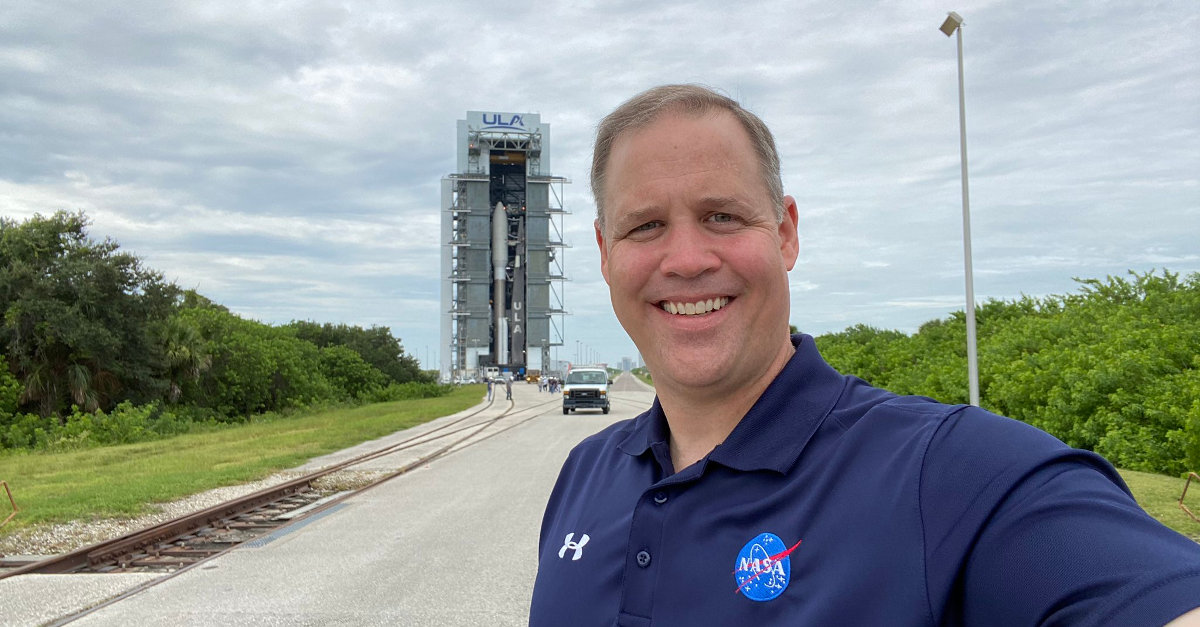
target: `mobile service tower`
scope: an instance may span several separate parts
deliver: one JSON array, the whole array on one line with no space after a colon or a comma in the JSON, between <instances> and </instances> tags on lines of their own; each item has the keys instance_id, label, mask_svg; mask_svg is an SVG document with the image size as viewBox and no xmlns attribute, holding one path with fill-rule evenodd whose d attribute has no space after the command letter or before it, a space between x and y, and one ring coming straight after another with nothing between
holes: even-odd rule
<instances>
[{"instance_id":1,"label":"mobile service tower","mask_svg":"<svg viewBox=\"0 0 1200 627\"><path fill-rule=\"evenodd\" d=\"M470 111L457 122L457 172L442 178L441 334L440 369L442 381L478 376L486 368L498 367L516 376L550 367L552 347L563 345L564 310L563 305L563 215L563 186L570 181L550 174L550 125L541 122L539 114Z\"/></svg>"}]
</instances>

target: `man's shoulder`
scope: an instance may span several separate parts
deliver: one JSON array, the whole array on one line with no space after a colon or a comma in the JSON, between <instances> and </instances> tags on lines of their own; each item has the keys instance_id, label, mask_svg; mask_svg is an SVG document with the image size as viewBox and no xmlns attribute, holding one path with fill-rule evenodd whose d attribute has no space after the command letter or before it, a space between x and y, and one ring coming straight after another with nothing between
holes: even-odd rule
<instances>
[{"instance_id":1,"label":"man's shoulder","mask_svg":"<svg viewBox=\"0 0 1200 627\"><path fill-rule=\"evenodd\" d=\"M897 449L908 447L921 466L926 486L939 484L942 479L954 478L954 486L959 487L968 475L985 484L1004 474L1024 473L1055 460L1067 460L1095 467L1111 479L1120 480L1109 464L1094 454L1072 448L1047 432L1025 423L976 406L944 403L925 397L898 395L854 381L830 415L842 432L854 441L886 442Z\"/></svg>"},{"instance_id":2,"label":"man's shoulder","mask_svg":"<svg viewBox=\"0 0 1200 627\"><path fill-rule=\"evenodd\" d=\"M945 403L928 397L911 395L899 395L856 379L846 390L833 412L833 416L847 426L864 419L877 426L879 421L902 421L909 426L936 435L938 441L951 439L963 445L978 445L992 447L1005 444L1022 450L1031 446L1041 450L1067 448L1061 441L1044 431L1023 422L1001 415L977 406Z\"/></svg>"},{"instance_id":3,"label":"man's shoulder","mask_svg":"<svg viewBox=\"0 0 1200 627\"><path fill-rule=\"evenodd\" d=\"M936 431L948 420L963 413L969 406L944 403L924 396L900 395L885 389L876 387L856 377L850 376L844 389L830 414L831 418L845 430L855 427L876 428L884 426L901 426L906 430Z\"/></svg>"}]
</instances>

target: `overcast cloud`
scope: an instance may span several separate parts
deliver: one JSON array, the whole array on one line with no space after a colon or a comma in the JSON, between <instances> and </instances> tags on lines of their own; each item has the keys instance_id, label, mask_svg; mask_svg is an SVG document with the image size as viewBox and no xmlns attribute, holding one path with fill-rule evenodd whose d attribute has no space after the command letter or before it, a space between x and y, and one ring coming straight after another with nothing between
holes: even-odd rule
<instances>
[{"instance_id":1,"label":"overcast cloud","mask_svg":"<svg viewBox=\"0 0 1200 627\"><path fill-rule=\"evenodd\" d=\"M20 219L61 209L87 211L95 238L111 237L183 287L195 289L241 315L275 324L297 319L390 327L409 351L434 368L439 354L439 180L455 170L455 122L469 110L536 112L551 126L552 173L568 177L566 335L560 358L573 359L577 340L610 363L636 353L611 311L591 230L594 208L586 180L595 122L631 94L662 82L700 82L723 90L763 117L777 136L786 186L800 206L801 259L792 275L792 323L815 335L859 323L908 331L964 307L956 50L937 29L949 9L963 14L975 288L978 301L1073 292L1073 279L1163 268L1186 273L1200 270L1200 8L1194 0L1143 2L694 2L690 3L274 2L113 3L9 0L0 11L0 215Z\"/></svg>"}]
</instances>

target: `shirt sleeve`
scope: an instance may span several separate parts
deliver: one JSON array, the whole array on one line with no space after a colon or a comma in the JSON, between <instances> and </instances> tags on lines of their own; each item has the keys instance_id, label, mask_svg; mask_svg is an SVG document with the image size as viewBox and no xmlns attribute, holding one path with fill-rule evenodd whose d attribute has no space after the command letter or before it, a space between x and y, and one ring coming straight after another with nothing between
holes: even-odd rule
<instances>
[{"instance_id":1,"label":"shirt sleeve","mask_svg":"<svg viewBox=\"0 0 1200 627\"><path fill-rule=\"evenodd\" d=\"M1055 624L1086 625L1160 625L1200 605L1200 546L1157 522L1136 504L1120 477L1108 462L1093 453L1070 448L1038 429L973 407L950 414L931 439L922 473L921 506L927 557L926 571L931 610L945 622L976 625Z\"/></svg>"}]
</instances>

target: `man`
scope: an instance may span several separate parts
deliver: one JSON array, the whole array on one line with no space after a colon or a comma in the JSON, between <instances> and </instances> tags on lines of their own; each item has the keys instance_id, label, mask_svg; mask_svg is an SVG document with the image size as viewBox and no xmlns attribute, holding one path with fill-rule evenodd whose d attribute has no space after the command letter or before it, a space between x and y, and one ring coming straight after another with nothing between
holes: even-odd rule
<instances>
[{"instance_id":1,"label":"man","mask_svg":"<svg viewBox=\"0 0 1200 627\"><path fill-rule=\"evenodd\" d=\"M506 400L512 400L512 374L507 374L504 379L506 394Z\"/></svg>"},{"instance_id":2,"label":"man","mask_svg":"<svg viewBox=\"0 0 1200 627\"><path fill-rule=\"evenodd\" d=\"M1200 605L1200 547L1154 521L1138 507L1111 466L1094 454L1071 449L1038 429L978 409L896 396L835 372L822 361L810 336L788 334L789 302L787 275L798 256L797 203L782 192L778 158L770 132L759 119L728 98L696 86L663 86L634 97L600 122L593 161L592 184L598 211L595 230L614 311L654 374L657 397L650 411L589 437L571 452L551 496L541 528L540 563L529 619L533 626L568 625L890 625L1163 624Z\"/></svg>"}]
</instances>

